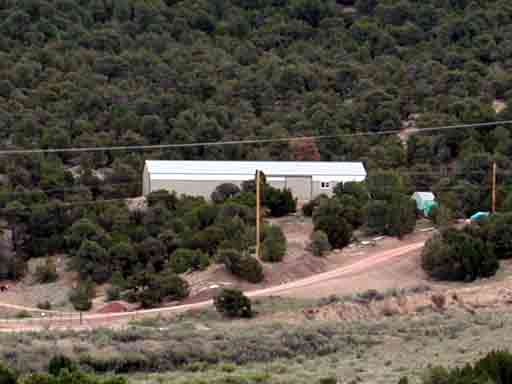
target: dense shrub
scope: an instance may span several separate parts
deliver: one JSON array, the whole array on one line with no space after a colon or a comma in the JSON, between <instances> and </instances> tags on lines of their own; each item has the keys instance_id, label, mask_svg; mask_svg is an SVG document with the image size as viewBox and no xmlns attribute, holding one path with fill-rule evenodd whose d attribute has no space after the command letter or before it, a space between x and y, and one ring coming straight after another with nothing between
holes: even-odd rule
<instances>
[{"instance_id":1,"label":"dense shrub","mask_svg":"<svg viewBox=\"0 0 512 384\"><path fill-rule=\"evenodd\" d=\"M146 196L146 200L149 207L152 207L156 205L160 205L166 208L170 210L175 210L178 202L178 198L174 192L172 193L166 190L160 190L158 191L154 191L150 193Z\"/></svg>"},{"instance_id":2,"label":"dense shrub","mask_svg":"<svg viewBox=\"0 0 512 384\"><path fill-rule=\"evenodd\" d=\"M508 213L503 215L496 215L489 220L484 224L482 229L485 231L485 236L489 245L498 259L508 259L512 258L512 213Z\"/></svg>"},{"instance_id":3,"label":"dense shrub","mask_svg":"<svg viewBox=\"0 0 512 384\"><path fill-rule=\"evenodd\" d=\"M69 295L69 299L76 311L87 311L91 309L92 305L92 299L94 295L95 288L93 283L89 281L79 283L77 287L72 290Z\"/></svg>"},{"instance_id":4,"label":"dense shrub","mask_svg":"<svg viewBox=\"0 0 512 384\"><path fill-rule=\"evenodd\" d=\"M328 199L322 201L318 207L314 210L313 217L313 221L315 230L320 230L326 233L330 244L335 248L342 248L349 244L352 237L352 227L345 219L344 210L340 202L336 199Z\"/></svg>"},{"instance_id":5,"label":"dense shrub","mask_svg":"<svg viewBox=\"0 0 512 384\"><path fill-rule=\"evenodd\" d=\"M88 240L84 240L73 259L73 267L79 272L82 279L92 278L96 283L105 283L111 276L110 263L106 249L96 242Z\"/></svg>"},{"instance_id":6,"label":"dense shrub","mask_svg":"<svg viewBox=\"0 0 512 384\"><path fill-rule=\"evenodd\" d=\"M271 217L281 217L287 215L296 211L297 204L297 200L293 198L291 190L287 189L281 190L270 186L266 186L264 193L264 205L269 209Z\"/></svg>"},{"instance_id":7,"label":"dense shrub","mask_svg":"<svg viewBox=\"0 0 512 384\"><path fill-rule=\"evenodd\" d=\"M264 236L264 240L261 246L261 257L263 261L270 262L278 262L282 261L286 253L287 245L287 240L280 227L276 225L270 225L266 230Z\"/></svg>"},{"instance_id":8,"label":"dense shrub","mask_svg":"<svg viewBox=\"0 0 512 384\"><path fill-rule=\"evenodd\" d=\"M508 383L512 382L512 354L506 351L494 351L489 353L483 358L478 361L473 365L468 364L461 368L448 369L437 366L429 369L424 376L423 384L439 384L446 383L469 384Z\"/></svg>"},{"instance_id":9,"label":"dense shrub","mask_svg":"<svg viewBox=\"0 0 512 384\"><path fill-rule=\"evenodd\" d=\"M136 293L136 298L144 308L149 308L157 306L167 300L180 300L185 298L190 294L189 286L186 280L183 279L172 271L165 271L159 274L147 275L144 279L143 285Z\"/></svg>"},{"instance_id":10,"label":"dense shrub","mask_svg":"<svg viewBox=\"0 0 512 384\"><path fill-rule=\"evenodd\" d=\"M112 376L101 377L86 373L83 372L77 369L73 369L71 372L67 370L61 370L59 375L55 376L51 374L38 373L34 373L24 376L19 382L26 384L72 384L76 383L85 384L125 384L127 383L126 379L119 377L110 377Z\"/></svg>"},{"instance_id":11,"label":"dense shrub","mask_svg":"<svg viewBox=\"0 0 512 384\"><path fill-rule=\"evenodd\" d=\"M55 282L58 278L57 268L54 259L50 257L47 257L44 262L44 264L40 264L36 267L35 274L35 281L41 284L45 284Z\"/></svg>"},{"instance_id":12,"label":"dense shrub","mask_svg":"<svg viewBox=\"0 0 512 384\"><path fill-rule=\"evenodd\" d=\"M304 216L311 217L312 217L315 208L320 204L322 200L328 199L328 195L321 194L303 205L302 209Z\"/></svg>"},{"instance_id":13,"label":"dense shrub","mask_svg":"<svg viewBox=\"0 0 512 384\"><path fill-rule=\"evenodd\" d=\"M374 200L370 201L366 209L367 216L366 221L368 230L372 233L376 233L383 234L387 232L389 211L387 202L383 200Z\"/></svg>"},{"instance_id":14,"label":"dense shrub","mask_svg":"<svg viewBox=\"0 0 512 384\"><path fill-rule=\"evenodd\" d=\"M328 238L325 232L321 231L315 231L311 234L310 241L310 247L312 252L314 256L320 257L324 256L326 252L330 251L331 247L330 242L329 244Z\"/></svg>"},{"instance_id":15,"label":"dense shrub","mask_svg":"<svg viewBox=\"0 0 512 384\"><path fill-rule=\"evenodd\" d=\"M68 246L73 250L79 249L82 245L84 241L94 242L104 247L110 245L111 240L108 235L103 228L94 222L88 219L84 218L77 221L69 228L68 234L66 238Z\"/></svg>"},{"instance_id":16,"label":"dense shrub","mask_svg":"<svg viewBox=\"0 0 512 384\"><path fill-rule=\"evenodd\" d=\"M416 224L416 202L407 195L399 194L394 194L389 205L388 216L388 222L389 224L385 233L391 236L395 236L401 238L406 234L413 232Z\"/></svg>"},{"instance_id":17,"label":"dense shrub","mask_svg":"<svg viewBox=\"0 0 512 384\"><path fill-rule=\"evenodd\" d=\"M16 384L17 380L17 377L15 373L10 369L4 365L0 363L0 384Z\"/></svg>"},{"instance_id":18,"label":"dense shrub","mask_svg":"<svg viewBox=\"0 0 512 384\"><path fill-rule=\"evenodd\" d=\"M119 287L115 286L110 286L106 291L106 301L115 301L120 299L121 297L121 291Z\"/></svg>"},{"instance_id":19,"label":"dense shrub","mask_svg":"<svg viewBox=\"0 0 512 384\"><path fill-rule=\"evenodd\" d=\"M175 273L179 274L184 273L190 270L202 270L208 267L209 263L209 259L208 255L198 250L184 249L180 248L175 251L170 257L169 266Z\"/></svg>"},{"instance_id":20,"label":"dense shrub","mask_svg":"<svg viewBox=\"0 0 512 384\"><path fill-rule=\"evenodd\" d=\"M327 377L321 378L318 380L318 384L336 384L338 383L338 379L335 377L329 376L331 377Z\"/></svg>"},{"instance_id":21,"label":"dense shrub","mask_svg":"<svg viewBox=\"0 0 512 384\"><path fill-rule=\"evenodd\" d=\"M218 204L223 203L230 198L234 197L241 193L241 189L237 185L230 183L223 183L216 187L214 191L211 195L211 200Z\"/></svg>"},{"instance_id":22,"label":"dense shrub","mask_svg":"<svg viewBox=\"0 0 512 384\"><path fill-rule=\"evenodd\" d=\"M358 208L361 208L365 206L369 200L369 192L367 188L366 183L362 182L348 182L344 183L338 183L335 187L333 191L337 198L342 198L348 196L353 198Z\"/></svg>"},{"instance_id":23,"label":"dense shrub","mask_svg":"<svg viewBox=\"0 0 512 384\"><path fill-rule=\"evenodd\" d=\"M9 251L2 249L0 252L0 279L17 280L23 278L26 274L28 269L28 265L23 255L18 255Z\"/></svg>"},{"instance_id":24,"label":"dense shrub","mask_svg":"<svg viewBox=\"0 0 512 384\"><path fill-rule=\"evenodd\" d=\"M430 216L433 222L437 227L441 227L442 228L446 227L452 222L453 218L453 213L450 208L449 208L445 206L434 206L430 212Z\"/></svg>"},{"instance_id":25,"label":"dense shrub","mask_svg":"<svg viewBox=\"0 0 512 384\"><path fill-rule=\"evenodd\" d=\"M222 289L214 298L214 303L217 311L225 316L233 318L233 317L248 318L252 317L253 313L252 314L251 302L249 298L243 294L243 292L237 289Z\"/></svg>"},{"instance_id":26,"label":"dense shrub","mask_svg":"<svg viewBox=\"0 0 512 384\"><path fill-rule=\"evenodd\" d=\"M498 262L491 247L488 246L482 239L474 237L462 230L448 229L441 234L435 236L428 241L422 252L422 267L431 277L442 280L468 281L472 281L480 277L488 277L495 274L499 266Z\"/></svg>"},{"instance_id":27,"label":"dense shrub","mask_svg":"<svg viewBox=\"0 0 512 384\"><path fill-rule=\"evenodd\" d=\"M226 269L238 277L252 283L256 283L261 282L264 278L263 269L259 261L252 257L241 253L240 251L233 249L221 249L216 258L225 265Z\"/></svg>"},{"instance_id":28,"label":"dense shrub","mask_svg":"<svg viewBox=\"0 0 512 384\"><path fill-rule=\"evenodd\" d=\"M376 200L370 201L366 209L367 215L367 226L369 231L373 233L383 234L393 236L401 237L408 233L410 233L414 230L416 222L416 204L409 196L402 194L392 194L389 201L383 200Z\"/></svg>"},{"instance_id":29,"label":"dense shrub","mask_svg":"<svg viewBox=\"0 0 512 384\"><path fill-rule=\"evenodd\" d=\"M47 301L40 302L37 304L37 308L43 310L50 310L52 309L52 305L51 305L50 301L46 300Z\"/></svg>"},{"instance_id":30,"label":"dense shrub","mask_svg":"<svg viewBox=\"0 0 512 384\"><path fill-rule=\"evenodd\" d=\"M48 371L51 375L58 376L63 370L67 370L70 372L74 371L77 367L74 361L68 357L64 355L59 354L52 357L49 363L48 367Z\"/></svg>"}]
</instances>

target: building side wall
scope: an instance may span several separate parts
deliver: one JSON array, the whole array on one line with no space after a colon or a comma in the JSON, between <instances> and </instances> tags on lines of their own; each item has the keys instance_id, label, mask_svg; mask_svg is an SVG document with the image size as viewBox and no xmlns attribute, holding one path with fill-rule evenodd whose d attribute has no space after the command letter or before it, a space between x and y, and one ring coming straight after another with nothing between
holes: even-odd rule
<instances>
[{"instance_id":1,"label":"building side wall","mask_svg":"<svg viewBox=\"0 0 512 384\"><path fill-rule=\"evenodd\" d=\"M201 196L206 199L210 199L211 194L218 185L225 183L231 183L241 187L242 182L239 180L159 180L151 179L148 173L144 171L143 178L143 192L145 196L152 191L161 190L175 191L178 195L183 194L194 196ZM308 201L316 197L321 194L332 195L334 188L338 182L334 181L330 182L329 189L325 189L321 188L321 181L313 180L312 177L297 177L287 176L278 180L269 180L268 182L272 187L280 189L289 188L296 199L303 201ZM348 177L342 182L357 181L364 181L365 177L361 176L356 181L354 177Z\"/></svg>"},{"instance_id":2,"label":"building side wall","mask_svg":"<svg viewBox=\"0 0 512 384\"><path fill-rule=\"evenodd\" d=\"M231 181L227 180L217 181L208 181L196 180L192 181L188 180L151 180L151 191L154 191L162 189L170 191L170 192L175 191L178 195L185 194L191 196L201 196L206 199L210 199L211 194L218 185L225 183L231 183L241 187L241 181Z\"/></svg>"},{"instance_id":3,"label":"building side wall","mask_svg":"<svg viewBox=\"0 0 512 384\"><path fill-rule=\"evenodd\" d=\"M333 194L334 187L336 186L337 182L331 182L330 185L329 189L325 189L321 188L321 182L319 181L313 181L312 192L312 197L313 199L318 196L322 194L329 196L332 196Z\"/></svg>"},{"instance_id":4,"label":"building side wall","mask_svg":"<svg viewBox=\"0 0 512 384\"><path fill-rule=\"evenodd\" d=\"M283 189L286 187L286 183L285 180L271 180L266 182L273 187L277 189Z\"/></svg>"}]
</instances>

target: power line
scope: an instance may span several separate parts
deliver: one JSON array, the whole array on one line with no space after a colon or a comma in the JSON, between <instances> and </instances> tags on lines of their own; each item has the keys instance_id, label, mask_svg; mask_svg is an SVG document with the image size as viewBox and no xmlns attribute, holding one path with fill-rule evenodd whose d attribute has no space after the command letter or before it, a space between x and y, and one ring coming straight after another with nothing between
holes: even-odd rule
<instances>
[{"instance_id":1,"label":"power line","mask_svg":"<svg viewBox=\"0 0 512 384\"><path fill-rule=\"evenodd\" d=\"M339 134L308 136L258 139L235 140L229 141L202 142L171 144L141 145L115 146L80 147L39 149L22 149L0 150L0 155L38 154L53 153L68 153L93 152L150 150L180 148L207 147L236 145L255 144L263 144L285 142L295 142L311 140L321 140L339 138L394 135L403 133L403 130L389 130L378 132L364 132L345 134ZM434 127L420 128L416 130L410 130L408 134L412 135L427 132L431 132L455 129L474 128L498 125L505 125L512 124L512 120L499 121L483 123L465 124Z\"/></svg>"}]
</instances>

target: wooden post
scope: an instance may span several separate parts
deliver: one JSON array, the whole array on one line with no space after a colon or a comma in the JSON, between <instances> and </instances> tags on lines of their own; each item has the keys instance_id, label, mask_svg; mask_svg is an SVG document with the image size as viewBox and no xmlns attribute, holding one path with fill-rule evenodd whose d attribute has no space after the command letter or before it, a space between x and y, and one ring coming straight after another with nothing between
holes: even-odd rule
<instances>
[{"instance_id":1,"label":"wooden post","mask_svg":"<svg viewBox=\"0 0 512 384\"><path fill-rule=\"evenodd\" d=\"M493 164L492 183L492 213L495 213L496 209L496 167L497 169L496 161L494 161Z\"/></svg>"},{"instance_id":2,"label":"wooden post","mask_svg":"<svg viewBox=\"0 0 512 384\"><path fill-rule=\"evenodd\" d=\"M260 172L258 169L256 172L256 258L259 258L260 254Z\"/></svg>"}]
</instances>

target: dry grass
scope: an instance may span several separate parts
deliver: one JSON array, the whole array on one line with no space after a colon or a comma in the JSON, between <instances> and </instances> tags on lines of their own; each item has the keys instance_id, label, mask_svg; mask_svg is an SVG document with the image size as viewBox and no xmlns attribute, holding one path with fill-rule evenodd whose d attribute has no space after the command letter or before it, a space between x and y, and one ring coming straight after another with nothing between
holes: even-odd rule
<instances>
[{"instance_id":1,"label":"dry grass","mask_svg":"<svg viewBox=\"0 0 512 384\"><path fill-rule=\"evenodd\" d=\"M101 330L90 332L44 332L36 334L0 334L0 358L22 371L43 369L55 351L60 351L76 359L84 367L102 372L109 371L129 373L131 380L139 383L248 383L319 383L322 378L339 378L342 383L360 379L364 382L397 383L401 375L418 376L429 363L434 362L445 365L459 364L476 359L479 355L491 349L508 347L512 341L512 336L508 330L512 325L512 314L507 311L493 313L482 309L472 317L458 305L446 305L444 312L433 310L432 294L419 289L405 291L391 291L384 293L366 292L346 298L331 297L314 305L310 302L277 299L260 300L254 304L260 316L254 320L225 321L212 311L199 311L173 318L151 318L132 323L130 327L121 331ZM357 321L341 321L337 318L322 317L322 314L340 307L354 309L365 308L376 316L381 309L394 317L361 318ZM412 291L421 291L427 305L421 314L414 309L415 299ZM307 308L315 308L314 315L308 318L303 311Z\"/></svg>"}]
</instances>

